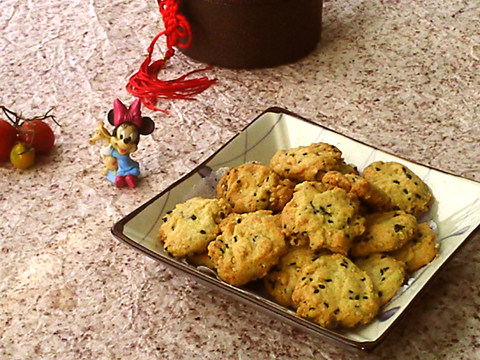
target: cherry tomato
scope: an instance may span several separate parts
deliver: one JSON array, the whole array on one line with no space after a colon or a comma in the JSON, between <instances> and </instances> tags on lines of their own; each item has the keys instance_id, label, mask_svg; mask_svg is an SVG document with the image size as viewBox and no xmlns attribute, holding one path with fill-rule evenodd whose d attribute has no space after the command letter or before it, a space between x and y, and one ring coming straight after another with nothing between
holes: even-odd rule
<instances>
[{"instance_id":1,"label":"cherry tomato","mask_svg":"<svg viewBox=\"0 0 480 360\"><path fill-rule=\"evenodd\" d=\"M55 138L53 131L48 124L41 120L33 120L31 121L25 121L21 126L19 132L19 136L20 142L33 147L38 155L45 155L49 153L54 146Z\"/></svg>"},{"instance_id":2,"label":"cherry tomato","mask_svg":"<svg viewBox=\"0 0 480 360\"><path fill-rule=\"evenodd\" d=\"M30 167L34 164L35 158L35 149L28 145L21 143L16 143L13 147L10 154L10 160L13 165L17 168L22 169L26 169Z\"/></svg>"},{"instance_id":3,"label":"cherry tomato","mask_svg":"<svg viewBox=\"0 0 480 360\"><path fill-rule=\"evenodd\" d=\"M5 120L0 120L0 162L6 161L9 157L11 150L16 142L17 132L15 128L12 124Z\"/></svg>"}]
</instances>

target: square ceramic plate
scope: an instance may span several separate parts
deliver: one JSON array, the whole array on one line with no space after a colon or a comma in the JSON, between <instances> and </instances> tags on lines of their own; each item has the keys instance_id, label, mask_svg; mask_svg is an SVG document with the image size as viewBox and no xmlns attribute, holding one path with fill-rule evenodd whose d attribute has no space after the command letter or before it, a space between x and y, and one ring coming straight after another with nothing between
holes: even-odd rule
<instances>
[{"instance_id":1,"label":"square ceramic plate","mask_svg":"<svg viewBox=\"0 0 480 360\"><path fill-rule=\"evenodd\" d=\"M425 287L439 271L480 227L480 183L462 178L410 162L344 136L280 108L272 108L265 111L201 165L114 225L112 231L115 236L143 253L176 269L212 287L311 334L346 346L364 350L371 350L381 342L400 318L415 301ZM173 209L176 204L198 194L205 197L214 196L215 175L219 169L236 166L246 162L257 161L268 164L270 159L277 150L311 144L315 142L324 142L337 146L342 152L346 162L357 165L360 171L368 164L374 161L395 161L405 164L429 185L436 199L429 214L428 220L435 225L439 246L439 256L417 272L389 303L384 306L374 321L367 325L347 330L328 330L298 316L292 311L271 301L261 290L259 286L250 285L240 288L232 286L218 279L213 272L202 267L196 267L165 254L157 241L157 233L165 213Z\"/></svg>"}]
</instances>

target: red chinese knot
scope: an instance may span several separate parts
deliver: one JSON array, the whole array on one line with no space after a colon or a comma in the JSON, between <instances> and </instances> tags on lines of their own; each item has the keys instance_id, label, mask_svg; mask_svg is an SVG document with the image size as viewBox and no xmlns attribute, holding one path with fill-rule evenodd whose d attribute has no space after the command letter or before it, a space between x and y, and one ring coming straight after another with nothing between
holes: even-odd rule
<instances>
[{"instance_id":1,"label":"red chinese knot","mask_svg":"<svg viewBox=\"0 0 480 360\"><path fill-rule=\"evenodd\" d=\"M126 86L127 91L139 98L144 106L154 111L161 111L166 113L167 111L156 107L155 104L158 99L174 99L195 100L194 96L202 92L216 82L216 79L210 79L206 77L187 79L192 74L209 69L207 68L192 71L184 75L172 80L159 80L158 75L159 71L164 67L166 63L175 53L174 47L188 48L191 44L192 36L189 24L185 17L178 13L178 0L158 0L159 10L162 16L165 26L165 30L156 35L147 50L146 58L141 65L138 72L131 76ZM158 39L165 34L166 40L167 50L163 58L152 62L152 56L154 47Z\"/></svg>"}]
</instances>

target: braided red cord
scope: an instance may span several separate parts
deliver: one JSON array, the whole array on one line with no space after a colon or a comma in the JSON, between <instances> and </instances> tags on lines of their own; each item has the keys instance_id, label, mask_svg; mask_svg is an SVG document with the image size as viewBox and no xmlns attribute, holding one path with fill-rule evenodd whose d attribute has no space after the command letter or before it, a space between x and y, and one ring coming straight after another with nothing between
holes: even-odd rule
<instances>
[{"instance_id":1,"label":"braided red cord","mask_svg":"<svg viewBox=\"0 0 480 360\"><path fill-rule=\"evenodd\" d=\"M159 10L163 18L165 30L157 34L148 48L146 58L140 67L139 71L132 76L127 83L126 88L131 94L139 98L144 106L154 111L161 111L167 114L167 111L155 107L156 99L175 99L194 100L195 95L205 90L217 81L215 79L209 79L206 77L191 79L185 79L189 76L195 73L209 69L209 67L202 69L192 71L175 79L166 81L158 79L158 74L160 70L175 53L173 46L184 48L190 47L192 37L190 27L185 17L178 13L178 0L158 0ZM152 55L154 47L158 39L165 34L166 37L167 51L162 59L155 61L151 63ZM179 42L180 39L186 39L184 43Z\"/></svg>"}]
</instances>

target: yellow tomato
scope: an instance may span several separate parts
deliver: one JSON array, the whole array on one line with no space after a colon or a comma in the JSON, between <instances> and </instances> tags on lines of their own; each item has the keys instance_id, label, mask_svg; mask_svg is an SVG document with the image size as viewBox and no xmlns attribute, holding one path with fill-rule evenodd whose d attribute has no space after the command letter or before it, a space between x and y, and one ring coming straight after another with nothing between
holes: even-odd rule
<instances>
[{"instance_id":1,"label":"yellow tomato","mask_svg":"<svg viewBox=\"0 0 480 360\"><path fill-rule=\"evenodd\" d=\"M17 168L22 169L26 169L30 167L34 164L35 158L35 149L22 143L18 143L14 145L10 153L10 160L13 165Z\"/></svg>"}]
</instances>

